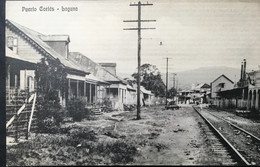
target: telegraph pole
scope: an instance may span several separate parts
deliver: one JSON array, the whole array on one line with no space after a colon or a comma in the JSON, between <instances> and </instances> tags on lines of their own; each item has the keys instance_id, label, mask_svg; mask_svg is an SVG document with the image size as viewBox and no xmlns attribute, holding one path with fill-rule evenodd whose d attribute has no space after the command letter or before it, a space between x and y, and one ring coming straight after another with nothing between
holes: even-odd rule
<instances>
[{"instance_id":1,"label":"telegraph pole","mask_svg":"<svg viewBox=\"0 0 260 167\"><path fill-rule=\"evenodd\" d=\"M173 88L175 88L175 79L176 73L173 73Z\"/></svg>"},{"instance_id":2,"label":"telegraph pole","mask_svg":"<svg viewBox=\"0 0 260 167\"><path fill-rule=\"evenodd\" d=\"M176 92L178 89L178 77L176 80Z\"/></svg>"},{"instance_id":3,"label":"telegraph pole","mask_svg":"<svg viewBox=\"0 0 260 167\"><path fill-rule=\"evenodd\" d=\"M165 97L166 101L165 103L167 107L167 99L168 85L168 59L171 59L167 57L168 58L163 58L166 59L166 92L165 95L166 93Z\"/></svg>"},{"instance_id":4,"label":"telegraph pole","mask_svg":"<svg viewBox=\"0 0 260 167\"><path fill-rule=\"evenodd\" d=\"M139 0L138 4L130 4L130 6L137 6L138 8L138 20L125 20L122 22L136 22L138 23L138 27L136 28L125 28L122 30L138 30L138 59L137 57L138 63L138 68L137 85L137 120L141 119L140 112L140 74L141 56L141 30L156 29L154 28L141 28L141 22L154 22L157 20L141 20L141 6L150 6L154 4L150 4L147 2L146 4L142 4Z\"/></svg>"}]
</instances>

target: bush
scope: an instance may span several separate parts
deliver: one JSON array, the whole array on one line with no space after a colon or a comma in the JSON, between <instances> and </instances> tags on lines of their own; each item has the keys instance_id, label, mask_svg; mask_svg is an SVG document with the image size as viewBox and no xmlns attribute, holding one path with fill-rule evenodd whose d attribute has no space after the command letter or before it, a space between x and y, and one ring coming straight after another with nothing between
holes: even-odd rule
<instances>
[{"instance_id":1,"label":"bush","mask_svg":"<svg viewBox=\"0 0 260 167\"><path fill-rule=\"evenodd\" d=\"M64 119L64 114L62 110L61 111L61 106L59 105L59 101L52 100L51 98L45 98L39 95L38 99L37 100L37 109L36 116L37 118L38 132L43 133L57 133L59 129L61 121Z\"/></svg>"},{"instance_id":2,"label":"bush","mask_svg":"<svg viewBox=\"0 0 260 167\"><path fill-rule=\"evenodd\" d=\"M43 121L44 126L40 129L44 132L54 133L57 133L59 128L57 124L55 119L54 118L54 117L50 118L45 118Z\"/></svg>"},{"instance_id":3,"label":"bush","mask_svg":"<svg viewBox=\"0 0 260 167\"><path fill-rule=\"evenodd\" d=\"M76 147L78 144L82 144L82 147L86 147L90 148L89 144L87 144L91 141L95 141L97 140L96 133L93 131L87 128L83 127L77 127L77 129L71 129L67 135L68 137L68 143L69 141L68 145Z\"/></svg>"},{"instance_id":4,"label":"bush","mask_svg":"<svg viewBox=\"0 0 260 167\"><path fill-rule=\"evenodd\" d=\"M111 156L111 161L115 164L124 164L129 163L134 161L134 157L137 153L137 151L136 147L132 144L125 141L121 141L119 140L114 143L105 143L107 144L102 143L98 145L96 149L99 154L107 155Z\"/></svg>"},{"instance_id":5,"label":"bush","mask_svg":"<svg viewBox=\"0 0 260 167\"><path fill-rule=\"evenodd\" d=\"M90 111L86 108L85 109L85 104L82 100L78 99L74 99L76 98L72 99L68 102L67 108L69 116L71 116L72 117L74 121L81 121L81 120L89 115L90 115Z\"/></svg>"},{"instance_id":6,"label":"bush","mask_svg":"<svg viewBox=\"0 0 260 167\"><path fill-rule=\"evenodd\" d=\"M105 98L103 101L103 105L108 107L112 107L112 103L110 99L109 98Z\"/></svg>"}]
</instances>

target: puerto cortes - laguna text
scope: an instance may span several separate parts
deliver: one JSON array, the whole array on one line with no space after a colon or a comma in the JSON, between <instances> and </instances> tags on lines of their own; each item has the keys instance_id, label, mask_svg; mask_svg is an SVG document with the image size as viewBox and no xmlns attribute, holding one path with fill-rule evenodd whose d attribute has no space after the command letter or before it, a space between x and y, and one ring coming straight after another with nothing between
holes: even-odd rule
<instances>
[{"instance_id":1,"label":"puerto cortes - laguna text","mask_svg":"<svg viewBox=\"0 0 260 167\"><path fill-rule=\"evenodd\" d=\"M35 7L24 7L23 5L22 10L22 12L38 12L36 11L46 12L61 11L71 12L78 11L78 7L66 7L62 6L59 8L57 8L49 6L41 6L37 8Z\"/></svg>"}]
</instances>

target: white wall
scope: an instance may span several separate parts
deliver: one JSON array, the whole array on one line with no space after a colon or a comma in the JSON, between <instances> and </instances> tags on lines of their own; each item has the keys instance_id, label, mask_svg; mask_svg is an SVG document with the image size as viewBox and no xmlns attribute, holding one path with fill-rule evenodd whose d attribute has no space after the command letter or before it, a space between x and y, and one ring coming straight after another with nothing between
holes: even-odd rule
<instances>
[{"instance_id":1,"label":"white wall","mask_svg":"<svg viewBox=\"0 0 260 167\"><path fill-rule=\"evenodd\" d=\"M211 97L213 98L217 97L217 94L214 92L218 92L220 88L218 85L221 83L225 83L224 88L221 88L221 91L232 89L234 88L234 84L229 81L229 80L222 76L220 78L214 82L211 83Z\"/></svg>"}]
</instances>

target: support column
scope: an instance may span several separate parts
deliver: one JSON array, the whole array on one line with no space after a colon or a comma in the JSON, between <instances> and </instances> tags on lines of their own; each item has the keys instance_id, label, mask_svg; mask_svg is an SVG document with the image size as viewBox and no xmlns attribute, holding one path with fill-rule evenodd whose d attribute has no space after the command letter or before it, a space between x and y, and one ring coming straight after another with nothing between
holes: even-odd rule
<instances>
[{"instance_id":1,"label":"support column","mask_svg":"<svg viewBox=\"0 0 260 167\"><path fill-rule=\"evenodd\" d=\"M258 111L259 109L259 102L258 104L259 99L259 95L258 90L256 90L256 94L255 107Z\"/></svg>"},{"instance_id":2,"label":"support column","mask_svg":"<svg viewBox=\"0 0 260 167\"><path fill-rule=\"evenodd\" d=\"M97 103L97 84L95 84L95 103Z\"/></svg>"},{"instance_id":3,"label":"support column","mask_svg":"<svg viewBox=\"0 0 260 167\"><path fill-rule=\"evenodd\" d=\"M125 103L127 103L127 90L125 88Z\"/></svg>"},{"instance_id":4,"label":"support column","mask_svg":"<svg viewBox=\"0 0 260 167\"><path fill-rule=\"evenodd\" d=\"M79 83L77 79L77 85L76 96L78 99L79 95L79 90L78 92Z\"/></svg>"},{"instance_id":5,"label":"support column","mask_svg":"<svg viewBox=\"0 0 260 167\"><path fill-rule=\"evenodd\" d=\"M110 86L109 84L108 93L108 99L110 99Z\"/></svg>"},{"instance_id":6,"label":"support column","mask_svg":"<svg viewBox=\"0 0 260 167\"><path fill-rule=\"evenodd\" d=\"M251 105L251 109L255 108L254 103L254 91L253 89L252 94Z\"/></svg>"},{"instance_id":7,"label":"support column","mask_svg":"<svg viewBox=\"0 0 260 167\"><path fill-rule=\"evenodd\" d=\"M92 84L90 82L90 92L89 96L90 94L89 98L89 102L92 103L92 97L91 99L92 94L91 87Z\"/></svg>"},{"instance_id":8,"label":"support column","mask_svg":"<svg viewBox=\"0 0 260 167\"><path fill-rule=\"evenodd\" d=\"M18 87L18 77L16 73L15 75L15 89L19 88Z\"/></svg>"},{"instance_id":9,"label":"support column","mask_svg":"<svg viewBox=\"0 0 260 167\"><path fill-rule=\"evenodd\" d=\"M118 88L118 100L119 102L121 98L120 93L120 88Z\"/></svg>"},{"instance_id":10,"label":"support column","mask_svg":"<svg viewBox=\"0 0 260 167\"><path fill-rule=\"evenodd\" d=\"M84 93L83 94L85 98L86 95L86 82L84 80Z\"/></svg>"},{"instance_id":11,"label":"support column","mask_svg":"<svg viewBox=\"0 0 260 167\"><path fill-rule=\"evenodd\" d=\"M250 110L251 106L250 108L252 97L252 92L250 97L250 92L251 92L253 91L248 89L248 93L247 102L247 110Z\"/></svg>"},{"instance_id":12,"label":"support column","mask_svg":"<svg viewBox=\"0 0 260 167\"><path fill-rule=\"evenodd\" d=\"M71 97L71 90L70 79L68 79L68 99L72 98Z\"/></svg>"},{"instance_id":13,"label":"support column","mask_svg":"<svg viewBox=\"0 0 260 167\"><path fill-rule=\"evenodd\" d=\"M248 93L247 106L247 110L251 109L250 108L250 93Z\"/></svg>"}]
</instances>

